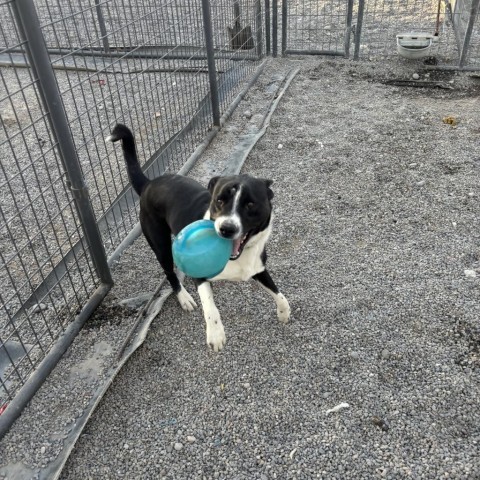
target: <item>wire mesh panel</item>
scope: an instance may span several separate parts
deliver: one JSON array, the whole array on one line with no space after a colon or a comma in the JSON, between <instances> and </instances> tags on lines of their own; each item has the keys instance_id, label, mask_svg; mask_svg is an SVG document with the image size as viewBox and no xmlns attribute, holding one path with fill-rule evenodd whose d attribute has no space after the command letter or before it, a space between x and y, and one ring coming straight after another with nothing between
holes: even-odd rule
<instances>
[{"instance_id":1,"label":"wire mesh panel","mask_svg":"<svg viewBox=\"0 0 480 480\"><path fill-rule=\"evenodd\" d=\"M390 55L397 55L397 34L412 32L426 32L430 34L441 32L441 43L442 49L453 52L455 45L453 33L449 26L449 20L445 13L445 8L436 0L396 0L387 2L375 0L365 0L365 12L361 37L360 54L369 57L386 57ZM435 51L440 48L440 42L435 42ZM438 18L438 32L437 31L437 16ZM432 50L432 54L436 53Z\"/></svg>"},{"instance_id":2,"label":"wire mesh panel","mask_svg":"<svg viewBox=\"0 0 480 480\"><path fill-rule=\"evenodd\" d=\"M67 53L52 57L52 65L55 70L77 151L108 252L113 250L137 220L133 197L130 191L123 158L103 140L115 123L121 122L131 127L136 135L141 162L150 161L149 175L157 175L166 170L177 171L209 128L208 79L205 59L196 59L196 50L186 50L178 41L200 46L203 29L201 11L198 4L187 7L170 2L160 5L154 2L131 5L125 2L109 1L95 5L88 1L89 8L76 4L75 9L63 0L56 0L45 5L52 19L42 25L52 51ZM100 29L89 28L96 19L100 7L108 34L103 38ZM104 39L108 38L109 54L96 55L104 48ZM204 121L191 122L193 117L202 117Z\"/></svg>"},{"instance_id":3,"label":"wire mesh panel","mask_svg":"<svg viewBox=\"0 0 480 480\"><path fill-rule=\"evenodd\" d=\"M386 60L397 56L397 35L404 35L403 39L413 37L412 41L418 41L418 37L429 37L425 55L435 64L461 68L468 67L475 69L480 68L480 28L478 20L479 0L297 0L284 0L280 2L272 0L273 50L275 55L277 43L276 38L282 38L282 53L324 54L350 56L351 47L354 47L354 58Z\"/></svg>"},{"instance_id":4,"label":"wire mesh panel","mask_svg":"<svg viewBox=\"0 0 480 480\"><path fill-rule=\"evenodd\" d=\"M480 26L478 18L479 14L479 0L458 0L448 7L448 11L453 29L455 33L458 49L460 53L460 62L462 66L467 65L480 70Z\"/></svg>"},{"instance_id":5,"label":"wire mesh panel","mask_svg":"<svg viewBox=\"0 0 480 480\"><path fill-rule=\"evenodd\" d=\"M350 27L349 10L351 3L346 0L286 0L287 6L286 31L288 42L288 51L292 53L299 51L309 53L325 53L345 55L345 44Z\"/></svg>"},{"instance_id":6,"label":"wire mesh panel","mask_svg":"<svg viewBox=\"0 0 480 480\"><path fill-rule=\"evenodd\" d=\"M130 127L135 135L141 164L149 177L179 170L211 129L214 123L213 106L218 116L226 110L244 82L254 73L263 53L262 7L257 0L203 2L199 0L135 1L105 0L71 2L67 0L23 0L0 1L0 116L0 168L0 311L0 412L13 398L101 282L111 278L105 258L115 250L138 220L136 196L132 192L121 152L104 140L115 124L121 122ZM85 214L79 206L86 201L90 214ZM28 26L36 32L35 42ZM91 243L96 233L100 242Z\"/></svg>"},{"instance_id":7,"label":"wire mesh panel","mask_svg":"<svg viewBox=\"0 0 480 480\"><path fill-rule=\"evenodd\" d=\"M166 171L178 171L212 125L211 106L201 1L197 0L172 0L160 3L153 1L126 2L115 0L73 3L62 0L54 0L40 4L40 15L49 15L41 20L72 132L101 231L104 235L107 252L111 253L137 221L134 197L129 187L123 157L103 140L115 123L121 122L131 127L136 136L140 160L151 177ZM223 54L217 65L219 78L228 76L229 82L221 92L224 108L240 83L256 68L242 49L240 54L230 46L227 23L234 13L230 2L212 3L216 51ZM250 8L244 8L248 17L255 14Z\"/></svg>"},{"instance_id":8,"label":"wire mesh panel","mask_svg":"<svg viewBox=\"0 0 480 480\"><path fill-rule=\"evenodd\" d=\"M67 184L57 144L52 133L40 95L37 81L29 69L2 68L0 78L0 192L0 409L5 408L83 305L99 282L95 271L76 215L74 201ZM15 24L11 1L0 4L1 25L0 30L3 46L0 50L2 56L12 57L10 52L25 47L18 30L13 36L11 28ZM4 26L11 30L5 33Z\"/></svg>"},{"instance_id":9,"label":"wire mesh panel","mask_svg":"<svg viewBox=\"0 0 480 480\"><path fill-rule=\"evenodd\" d=\"M434 58L437 64L457 66L461 56L465 34L471 14L472 0L453 2L442 0L375 0L365 0L363 22L358 40L360 58L383 59L397 55L397 35L405 33L409 34L424 33L434 36L428 56ZM478 58L478 45L480 38L477 24L471 37L469 61L472 66L478 65L480 58Z\"/></svg>"},{"instance_id":10,"label":"wire mesh panel","mask_svg":"<svg viewBox=\"0 0 480 480\"><path fill-rule=\"evenodd\" d=\"M262 4L260 0L227 1L223 0L214 0L209 3L212 11L213 37L218 75L219 101L222 111L226 109L237 92L239 83L248 78L253 74L260 61L265 49L263 34L264 17Z\"/></svg>"}]
</instances>

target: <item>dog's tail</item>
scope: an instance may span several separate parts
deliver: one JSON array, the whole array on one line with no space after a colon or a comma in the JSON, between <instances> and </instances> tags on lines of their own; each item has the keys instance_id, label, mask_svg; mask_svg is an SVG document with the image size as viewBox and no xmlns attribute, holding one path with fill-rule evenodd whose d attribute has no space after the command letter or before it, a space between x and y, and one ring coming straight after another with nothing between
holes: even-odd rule
<instances>
[{"instance_id":1,"label":"dog's tail","mask_svg":"<svg viewBox=\"0 0 480 480\"><path fill-rule=\"evenodd\" d=\"M114 128L111 133L106 139L106 141L116 142L121 140L122 144L122 149L124 154L124 158L127 165L127 171L132 185L137 194L140 196L146 186L150 181L145 175L142 170L139 163L136 150L136 146L134 136L129 128L122 124L117 124Z\"/></svg>"}]
</instances>

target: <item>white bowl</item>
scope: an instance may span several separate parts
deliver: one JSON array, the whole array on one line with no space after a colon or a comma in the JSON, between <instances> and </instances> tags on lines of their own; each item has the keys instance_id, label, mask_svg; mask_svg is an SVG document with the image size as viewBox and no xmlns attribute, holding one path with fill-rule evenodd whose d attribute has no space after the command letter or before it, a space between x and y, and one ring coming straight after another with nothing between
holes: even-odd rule
<instances>
[{"instance_id":1,"label":"white bowl","mask_svg":"<svg viewBox=\"0 0 480 480\"><path fill-rule=\"evenodd\" d=\"M429 55L432 45L436 39L433 35L423 32L411 32L407 33L397 34L397 53L407 59L418 59Z\"/></svg>"}]
</instances>

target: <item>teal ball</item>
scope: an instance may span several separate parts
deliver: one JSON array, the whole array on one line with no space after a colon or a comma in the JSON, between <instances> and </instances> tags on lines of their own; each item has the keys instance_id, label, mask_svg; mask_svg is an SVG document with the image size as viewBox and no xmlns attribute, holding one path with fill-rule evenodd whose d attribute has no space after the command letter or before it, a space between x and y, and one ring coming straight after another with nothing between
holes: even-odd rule
<instances>
[{"instance_id":1,"label":"teal ball","mask_svg":"<svg viewBox=\"0 0 480 480\"><path fill-rule=\"evenodd\" d=\"M218 235L215 229L213 220L198 220L188 225L180 231L173 241L172 248L173 258L176 265L179 269L187 275L194 278L211 278L221 273L228 261L231 255L233 244L232 240L226 239Z\"/></svg>"}]
</instances>

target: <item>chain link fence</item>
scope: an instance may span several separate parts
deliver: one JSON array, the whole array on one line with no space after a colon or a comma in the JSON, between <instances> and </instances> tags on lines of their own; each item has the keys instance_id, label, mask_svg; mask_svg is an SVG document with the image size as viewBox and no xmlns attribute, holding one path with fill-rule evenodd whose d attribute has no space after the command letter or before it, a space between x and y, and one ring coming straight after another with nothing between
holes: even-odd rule
<instances>
[{"instance_id":1,"label":"chain link fence","mask_svg":"<svg viewBox=\"0 0 480 480\"><path fill-rule=\"evenodd\" d=\"M140 157L147 175L153 177L165 172L177 172L218 125L245 82L257 73L264 52L263 5L255 0L245 0L241 2L184 0L122 2L115 0L69 2L65 0L0 0L0 158L0 263L0 428L4 431L33 394L93 310L107 293L112 283L109 260L138 221L137 199L129 185L123 157L103 140L118 121L129 125L135 133Z\"/></svg>"}]
</instances>

